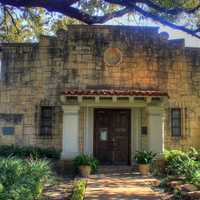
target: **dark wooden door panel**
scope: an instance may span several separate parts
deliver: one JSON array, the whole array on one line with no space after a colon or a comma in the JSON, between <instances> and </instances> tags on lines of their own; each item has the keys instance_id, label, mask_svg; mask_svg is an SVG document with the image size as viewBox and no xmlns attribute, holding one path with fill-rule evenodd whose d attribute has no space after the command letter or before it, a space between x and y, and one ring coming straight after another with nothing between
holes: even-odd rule
<instances>
[{"instance_id":1,"label":"dark wooden door panel","mask_svg":"<svg viewBox=\"0 0 200 200\"><path fill-rule=\"evenodd\" d=\"M130 114L129 110L115 110L113 111L112 126L112 131L114 139L114 145L115 147L114 152L115 156L114 163L117 164L128 164L129 152L129 137L130 133L129 130Z\"/></svg>"},{"instance_id":2,"label":"dark wooden door panel","mask_svg":"<svg viewBox=\"0 0 200 200\"><path fill-rule=\"evenodd\" d=\"M109 164L112 160L112 151L110 151L112 144L112 139L110 134L109 134L111 130L110 129L109 120L111 116L110 117L110 112L109 112L105 110L96 110L95 115L95 142L94 140L95 148L95 155L101 163Z\"/></svg>"},{"instance_id":3,"label":"dark wooden door panel","mask_svg":"<svg viewBox=\"0 0 200 200\"><path fill-rule=\"evenodd\" d=\"M96 109L95 111L94 120L95 118L94 148L95 156L99 159L102 164L128 164L129 160L130 138L130 111L128 110L110 109Z\"/></svg>"}]
</instances>

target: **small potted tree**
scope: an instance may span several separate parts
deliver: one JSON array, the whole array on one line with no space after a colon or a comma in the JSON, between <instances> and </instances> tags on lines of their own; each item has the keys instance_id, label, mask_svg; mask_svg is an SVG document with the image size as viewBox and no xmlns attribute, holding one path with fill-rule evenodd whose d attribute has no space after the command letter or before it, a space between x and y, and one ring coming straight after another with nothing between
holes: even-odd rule
<instances>
[{"instance_id":1,"label":"small potted tree","mask_svg":"<svg viewBox=\"0 0 200 200\"><path fill-rule=\"evenodd\" d=\"M150 171L150 165L155 157L156 155L157 154L150 152L152 151L147 151L143 150L145 151L138 151L135 156L136 162L138 163L139 167L139 172L143 175L148 175Z\"/></svg>"},{"instance_id":2,"label":"small potted tree","mask_svg":"<svg viewBox=\"0 0 200 200\"><path fill-rule=\"evenodd\" d=\"M99 164L98 160L97 160L94 158L90 156L82 154L82 155L77 156L74 160L74 164L76 171L80 171L79 172L82 177L87 177L92 173L96 172Z\"/></svg>"}]
</instances>

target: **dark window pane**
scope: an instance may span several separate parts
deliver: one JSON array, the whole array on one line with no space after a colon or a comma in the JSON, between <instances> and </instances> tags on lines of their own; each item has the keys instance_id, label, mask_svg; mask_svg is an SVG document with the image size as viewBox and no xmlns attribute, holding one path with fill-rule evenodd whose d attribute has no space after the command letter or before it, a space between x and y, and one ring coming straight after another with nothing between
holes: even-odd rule
<instances>
[{"instance_id":1,"label":"dark window pane","mask_svg":"<svg viewBox=\"0 0 200 200\"><path fill-rule=\"evenodd\" d=\"M42 126L51 126L52 122L51 120L45 119L43 117Z\"/></svg>"},{"instance_id":2,"label":"dark window pane","mask_svg":"<svg viewBox=\"0 0 200 200\"><path fill-rule=\"evenodd\" d=\"M45 107L41 107L41 111L40 126L40 135L43 136L51 136L52 134L52 127L53 119L52 121L53 117L53 107L47 106L43 106Z\"/></svg>"},{"instance_id":3,"label":"dark window pane","mask_svg":"<svg viewBox=\"0 0 200 200\"><path fill-rule=\"evenodd\" d=\"M179 128L173 128L173 136L181 136L181 129Z\"/></svg>"},{"instance_id":4,"label":"dark window pane","mask_svg":"<svg viewBox=\"0 0 200 200\"><path fill-rule=\"evenodd\" d=\"M172 127L180 127L180 120L175 118L176 119L173 119L172 123Z\"/></svg>"},{"instance_id":5,"label":"dark window pane","mask_svg":"<svg viewBox=\"0 0 200 200\"><path fill-rule=\"evenodd\" d=\"M179 118L180 117L180 113L179 109L177 110L178 109L174 109L172 113L173 113L173 118Z\"/></svg>"},{"instance_id":6,"label":"dark window pane","mask_svg":"<svg viewBox=\"0 0 200 200\"><path fill-rule=\"evenodd\" d=\"M42 110L42 116L46 118L51 118L52 116L52 111L51 107L43 107Z\"/></svg>"},{"instance_id":7,"label":"dark window pane","mask_svg":"<svg viewBox=\"0 0 200 200\"><path fill-rule=\"evenodd\" d=\"M172 110L171 108L171 126L172 136L181 136L181 109L177 108L173 108Z\"/></svg>"}]
</instances>

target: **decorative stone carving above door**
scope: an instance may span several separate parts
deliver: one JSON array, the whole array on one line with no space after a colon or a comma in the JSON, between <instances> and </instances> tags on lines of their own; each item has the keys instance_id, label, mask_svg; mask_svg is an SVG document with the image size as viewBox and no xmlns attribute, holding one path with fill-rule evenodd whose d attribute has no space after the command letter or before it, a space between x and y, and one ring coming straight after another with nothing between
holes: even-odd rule
<instances>
[{"instance_id":1,"label":"decorative stone carving above door","mask_svg":"<svg viewBox=\"0 0 200 200\"><path fill-rule=\"evenodd\" d=\"M121 50L118 48L109 48L105 50L104 55L104 60L105 64L113 66L111 65L117 65L121 63L122 62L122 58L123 56Z\"/></svg>"}]
</instances>

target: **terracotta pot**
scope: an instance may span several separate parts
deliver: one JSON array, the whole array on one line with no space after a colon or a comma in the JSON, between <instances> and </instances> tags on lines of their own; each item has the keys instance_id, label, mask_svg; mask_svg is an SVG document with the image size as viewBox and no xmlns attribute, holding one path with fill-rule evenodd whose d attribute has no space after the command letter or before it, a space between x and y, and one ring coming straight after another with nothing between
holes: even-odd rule
<instances>
[{"instance_id":1,"label":"terracotta pot","mask_svg":"<svg viewBox=\"0 0 200 200\"><path fill-rule=\"evenodd\" d=\"M148 175L150 172L150 165L148 164L139 164L139 171L141 174L142 175Z\"/></svg>"},{"instance_id":2,"label":"terracotta pot","mask_svg":"<svg viewBox=\"0 0 200 200\"><path fill-rule=\"evenodd\" d=\"M80 167L79 165L79 170L82 177L88 177L91 173L91 167L88 165L89 166L85 165L81 165Z\"/></svg>"}]
</instances>

